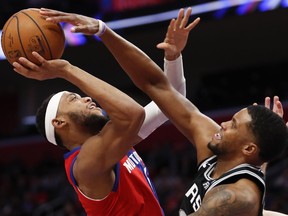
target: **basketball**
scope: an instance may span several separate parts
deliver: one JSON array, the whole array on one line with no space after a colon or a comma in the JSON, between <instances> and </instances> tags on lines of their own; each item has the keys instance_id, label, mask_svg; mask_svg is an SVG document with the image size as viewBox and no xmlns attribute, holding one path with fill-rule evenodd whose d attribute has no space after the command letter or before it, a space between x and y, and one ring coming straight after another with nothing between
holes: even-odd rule
<instances>
[{"instance_id":1,"label":"basketball","mask_svg":"<svg viewBox=\"0 0 288 216\"><path fill-rule=\"evenodd\" d=\"M63 30L60 24L46 21L44 17L39 13L39 9L33 8L28 8L20 11L11 16L6 22L4 26L2 31L1 42L3 52L10 64L16 61L18 61L19 57L25 57L34 63L39 64L32 54L32 51L36 51L47 60L61 58L63 54L65 46L65 35Z\"/></svg>"}]
</instances>

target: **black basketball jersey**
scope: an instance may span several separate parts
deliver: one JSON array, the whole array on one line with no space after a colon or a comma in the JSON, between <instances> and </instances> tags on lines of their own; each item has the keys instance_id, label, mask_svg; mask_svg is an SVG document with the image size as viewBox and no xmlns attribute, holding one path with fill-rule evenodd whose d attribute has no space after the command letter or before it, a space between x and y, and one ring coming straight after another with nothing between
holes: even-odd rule
<instances>
[{"instance_id":1,"label":"black basketball jersey","mask_svg":"<svg viewBox=\"0 0 288 216\"><path fill-rule=\"evenodd\" d=\"M260 168L252 166L248 164L241 164L232 169L225 173L220 177L216 179L212 179L211 176L217 161L217 156L212 156L200 164L192 185L186 193L182 201L179 212L179 216L185 216L195 212L200 208L204 195L213 188L218 185L225 184L234 183L240 179L247 178L256 183L260 189L262 193L262 206L263 207L265 187L264 175ZM262 214L262 209L263 208L259 209L259 216L263 215Z\"/></svg>"}]
</instances>

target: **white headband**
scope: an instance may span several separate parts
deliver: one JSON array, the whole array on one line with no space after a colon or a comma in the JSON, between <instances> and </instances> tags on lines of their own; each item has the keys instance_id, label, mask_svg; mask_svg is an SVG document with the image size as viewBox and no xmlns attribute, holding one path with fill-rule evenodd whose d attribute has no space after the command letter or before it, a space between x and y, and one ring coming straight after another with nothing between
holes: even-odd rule
<instances>
[{"instance_id":1,"label":"white headband","mask_svg":"<svg viewBox=\"0 0 288 216\"><path fill-rule=\"evenodd\" d=\"M53 125L52 122L53 119L56 118L58 108L62 95L67 91L61 91L52 96L48 103L45 116L45 131L47 140L55 145L57 145L55 137L55 130Z\"/></svg>"}]
</instances>

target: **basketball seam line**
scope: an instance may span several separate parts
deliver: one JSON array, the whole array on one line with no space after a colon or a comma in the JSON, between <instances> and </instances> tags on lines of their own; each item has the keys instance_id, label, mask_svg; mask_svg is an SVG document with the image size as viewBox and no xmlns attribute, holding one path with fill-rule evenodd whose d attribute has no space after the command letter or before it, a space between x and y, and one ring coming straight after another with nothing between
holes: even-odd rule
<instances>
[{"instance_id":1,"label":"basketball seam line","mask_svg":"<svg viewBox=\"0 0 288 216\"><path fill-rule=\"evenodd\" d=\"M37 23L33 18L34 17L32 17L28 14L23 11L22 12L22 13L29 17L35 24L38 28L42 34L43 38L44 36L44 40L45 40L48 47L49 52L50 56L50 59L53 59L52 52L51 53L51 48L46 37L44 33L40 27Z\"/></svg>"}]
</instances>

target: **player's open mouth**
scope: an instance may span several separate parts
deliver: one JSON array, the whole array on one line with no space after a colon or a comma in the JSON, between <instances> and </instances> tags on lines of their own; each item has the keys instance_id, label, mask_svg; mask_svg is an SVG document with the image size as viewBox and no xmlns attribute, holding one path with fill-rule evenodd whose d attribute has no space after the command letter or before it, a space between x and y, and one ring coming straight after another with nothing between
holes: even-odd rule
<instances>
[{"instance_id":1,"label":"player's open mouth","mask_svg":"<svg viewBox=\"0 0 288 216\"><path fill-rule=\"evenodd\" d=\"M88 108L90 109L94 109L97 108L96 104L92 102L93 103L90 103Z\"/></svg>"},{"instance_id":2,"label":"player's open mouth","mask_svg":"<svg viewBox=\"0 0 288 216\"><path fill-rule=\"evenodd\" d=\"M216 133L215 135L214 133L214 138L217 140L221 140L221 134L220 133Z\"/></svg>"}]
</instances>

